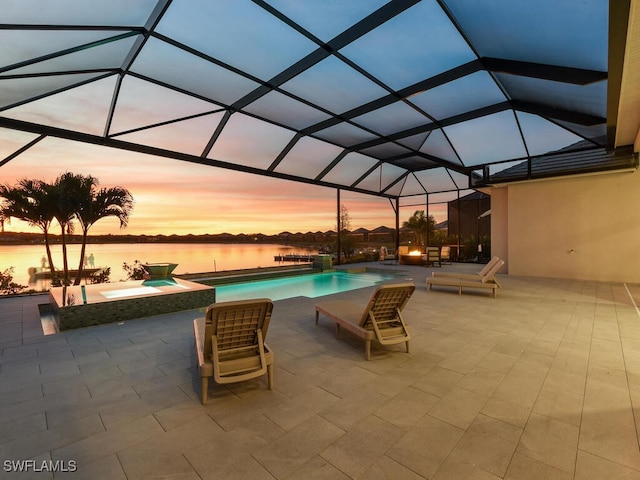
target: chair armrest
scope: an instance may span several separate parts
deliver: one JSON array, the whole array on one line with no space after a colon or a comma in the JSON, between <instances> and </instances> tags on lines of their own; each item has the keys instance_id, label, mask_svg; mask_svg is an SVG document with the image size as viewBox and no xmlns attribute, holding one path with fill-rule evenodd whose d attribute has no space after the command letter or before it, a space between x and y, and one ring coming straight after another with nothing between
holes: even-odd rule
<instances>
[{"instance_id":1,"label":"chair armrest","mask_svg":"<svg viewBox=\"0 0 640 480\"><path fill-rule=\"evenodd\" d=\"M211 362L206 361L204 349L205 343L205 317L199 318L193 320L193 324L195 341L195 347L198 365L201 376L210 376L213 374L208 372L211 368Z\"/></svg>"}]
</instances>

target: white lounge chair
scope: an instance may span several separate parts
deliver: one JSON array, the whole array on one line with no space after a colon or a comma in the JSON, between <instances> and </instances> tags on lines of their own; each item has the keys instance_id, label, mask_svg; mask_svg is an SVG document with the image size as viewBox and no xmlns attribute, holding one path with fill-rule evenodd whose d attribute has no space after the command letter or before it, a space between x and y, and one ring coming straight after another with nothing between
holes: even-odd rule
<instances>
[{"instance_id":1,"label":"white lounge chair","mask_svg":"<svg viewBox=\"0 0 640 480\"><path fill-rule=\"evenodd\" d=\"M216 383L223 384L243 381L267 374L269 389L273 389L273 372L274 354L263 340L266 336L274 304L269 298L215 303L207 308L206 317L194 320L194 331L199 374L201 378L201 400L203 405L207 403L209 377L213 377Z\"/></svg>"},{"instance_id":2,"label":"white lounge chair","mask_svg":"<svg viewBox=\"0 0 640 480\"><path fill-rule=\"evenodd\" d=\"M342 300L322 302L315 305L317 326L320 313L334 321L336 325L336 338L339 337L340 329L344 328L352 333L365 340L365 359L370 360L371 342L376 339L382 345L405 343L407 354L409 350L410 335L401 313L415 289L415 285L411 283L381 285L373 293L366 305L362 305L355 302Z\"/></svg>"},{"instance_id":3,"label":"white lounge chair","mask_svg":"<svg viewBox=\"0 0 640 480\"><path fill-rule=\"evenodd\" d=\"M458 277L448 276L436 276L428 277L426 281L428 290L432 290L432 285L445 286L458 287L458 292L461 296L463 288L488 289L492 290L493 297L496 298L496 291L499 285L495 280L495 273L506 263L502 260L498 260L484 275L477 278Z\"/></svg>"},{"instance_id":4,"label":"white lounge chair","mask_svg":"<svg viewBox=\"0 0 640 480\"><path fill-rule=\"evenodd\" d=\"M445 271L432 272L432 276L437 277L450 277L467 279L474 280L481 279L494 265L500 261L500 257L495 256L477 273L465 273ZM501 286L494 276L494 277L488 280L495 282L499 287Z\"/></svg>"}]
</instances>

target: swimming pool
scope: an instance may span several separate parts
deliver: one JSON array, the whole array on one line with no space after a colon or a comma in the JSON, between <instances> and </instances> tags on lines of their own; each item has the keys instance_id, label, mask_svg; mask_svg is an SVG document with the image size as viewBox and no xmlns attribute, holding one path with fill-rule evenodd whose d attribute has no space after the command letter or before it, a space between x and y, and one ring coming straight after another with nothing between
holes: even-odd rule
<instances>
[{"instance_id":1,"label":"swimming pool","mask_svg":"<svg viewBox=\"0 0 640 480\"><path fill-rule=\"evenodd\" d=\"M374 272L358 273L340 272L336 271L323 273L248 282L244 283L216 286L216 301L224 301L241 300L262 297L278 300L300 296L304 296L312 298L371 286L395 278L395 275Z\"/></svg>"}]
</instances>

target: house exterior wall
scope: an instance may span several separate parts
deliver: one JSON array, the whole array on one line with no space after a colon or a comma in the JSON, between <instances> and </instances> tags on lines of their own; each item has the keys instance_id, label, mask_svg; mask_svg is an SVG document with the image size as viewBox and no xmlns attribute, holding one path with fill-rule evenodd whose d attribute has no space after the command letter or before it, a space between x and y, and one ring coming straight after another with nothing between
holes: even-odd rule
<instances>
[{"instance_id":1,"label":"house exterior wall","mask_svg":"<svg viewBox=\"0 0 640 480\"><path fill-rule=\"evenodd\" d=\"M492 227L493 253L507 259L509 274L517 275L640 283L640 171L633 171L514 184L492 189ZM500 245L506 231L506 245Z\"/></svg>"},{"instance_id":2,"label":"house exterior wall","mask_svg":"<svg viewBox=\"0 0 640 480\"><path fill-rule=\"evenodd\" d=\"M491 215L492 219L491 226L491 240L492 246L491 250L492 256L497 256L506 261L500 272L501 273L509 273L508 250L509 243L508 240L508 187L503 188L493 188L491 192L491 205L492 211Z\"/></svg>"}]
</instances>

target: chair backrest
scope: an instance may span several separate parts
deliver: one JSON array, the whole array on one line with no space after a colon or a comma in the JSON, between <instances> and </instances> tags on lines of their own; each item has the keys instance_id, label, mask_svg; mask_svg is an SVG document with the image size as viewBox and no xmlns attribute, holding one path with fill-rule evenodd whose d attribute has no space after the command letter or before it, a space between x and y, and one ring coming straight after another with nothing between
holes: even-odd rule
<instances>
[{"instance_id":1,"label":"chair backrest","mask_svg":"<svg viewBox=\"0 0 640 480\"><path fill-rule=\"evenodd\" d=\"M215 303L208 307L206 313L205 352L211 352L211 335L217 335L218 349L221 352L257 345L257 330L261 328L263 340L266 336L273 308L272 300L266 298L245 300Z\"/></svg>"},{"instance_id":2,"label":"chair backrest","mask_svg":"<svg viewBox=\"0 0 640 480\"><path fill-rule=\"evenodd\" d=\"M440 256L440 251L439 247L427 247L427 258L430 260L439 260Z\"/></svg>"},{"instance_id":3,"label":"chair backrest","mask_svg":"<svg viewBox=\"0 0 640 480\"><path fill-rule=\"evenodd\" d=\"M448 246L442 246L441 249L440 254L442 259L447 259L447 261L450 257L450 247Z\"/></svg>"},{"instance_id":4,"label":"chair backrest","mask_svg":"<svg viewBox=\"0 0 640 480\"><path fill-rule=\"evenodd\" d=\"M397 316L397 310L402 311L411 296L415 290L415 285L411 283L394 284L382 285L375 290L370 298L368 303L364 310L359 323L360 327L366 327L370 320L369 313L373 312L377 321L383 321L392 319Z\"/></svg>"},{"instance_id":5,"label":"chair backrest","mask_svg":"<svg viewBox=\"0 0 640 480\"><path fill-rule=\"evenodd\" d=\"M499 257L495 256L480 270L479 275L481 276L485 276L488 271L500 260Z\"/></svg>"},{"instance_id":6,"label":"chair backrest","mask_svg":"<svg viewBox=\"0 0 640 480\"><path fill-rule=\"evenodd\" d=\"M494 276L500 268L504 265L505 261L503 260L498 260L492 267L492 268L487 271L485 275L483 275L481 279L482 283L486 283L493 279Z\"/></svg>"}]
</instances>

